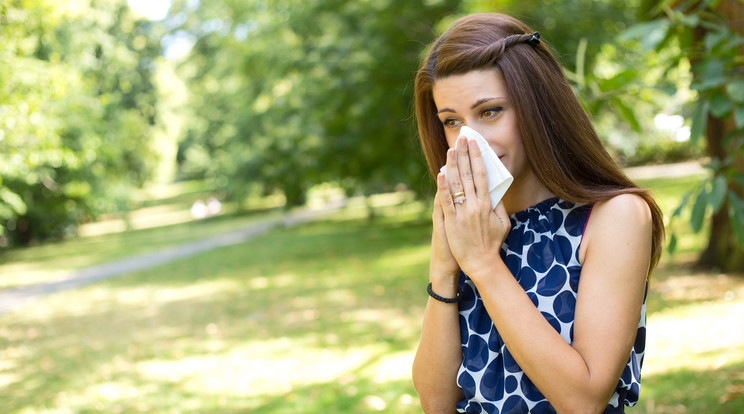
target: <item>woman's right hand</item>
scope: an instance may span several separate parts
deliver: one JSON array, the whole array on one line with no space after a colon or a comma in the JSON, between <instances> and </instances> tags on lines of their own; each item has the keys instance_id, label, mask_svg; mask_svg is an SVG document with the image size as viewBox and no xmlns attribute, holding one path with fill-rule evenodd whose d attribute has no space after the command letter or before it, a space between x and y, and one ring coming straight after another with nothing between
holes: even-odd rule
<instances>
[{"instance_id":1,"label":"woman's right hand","mask_svg":"<svg viewBox=\"0 0 744 414\"><path fill-rule=\"evenodd\" d=\"M448 194L442 194L439 190L435 197L432 218L433 225L430 270L430 278L433 284L445 283L453 281L457 283L460 267L451 252L445 230L444 215L439 197L452 197Z\"/></svg>"}]
</instances>

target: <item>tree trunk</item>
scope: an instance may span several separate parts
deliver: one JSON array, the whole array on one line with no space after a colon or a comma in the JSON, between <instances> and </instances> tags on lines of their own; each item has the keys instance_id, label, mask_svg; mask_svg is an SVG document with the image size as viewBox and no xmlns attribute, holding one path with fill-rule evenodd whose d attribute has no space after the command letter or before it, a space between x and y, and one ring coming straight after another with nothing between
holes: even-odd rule
<instances>
[{"instance_id":1,"label":"tree trunk","mask_svg":"<svg viewBox=\"0 0 744 414\"><path fill-rule=\"evenodd\" d=\"M738 224L732 223L727 202L725 202L721 208L712 216L710 232L707 246L701 255L698 264L705 268L715 268L725 272L744 273L744 249L738 243L735 236L733 226ZM707 153L711 156L722 160L735 149L725 147L723 137L735 128L732 118L722 119L709 116L707 127ZM729 188L741 197L744 192L735 182L729 180ZM744 171L744 159L739 155L734 162L737 171Z\"/></svg>"},{"instance_id":2,"label":"tree trunk","mask_svg":"<svg viewBox=\"0 0 744 414\"><path fill-rule=\"evenodd\" d=\"M734 234L733 226L738 224L732 223L727 202L713 216L711 220L711 227L708 245L703 252L699 260L700 265L707 268L716 268L723 272L744 273L744 248L738 244ZM724 142L724 137L736 128L732 113L728 118L720 119L709 115L707 121L707 153L713 158L722 160L729 155L734 155L734 162L733 167L740 172L744 172L744 159L738 149L733 144ZM725 18L730 29L742 33L744 28L742 24L744 20L744 6L738 0L722 0L716 9L719 14ZM740 196L744 196L744 190L734 180L729 180L729 189ZM696 41L701 42L705 34L701 29L695 32ZM744 44L739 49L744 56Z\"/></svg>"}]
</instances>

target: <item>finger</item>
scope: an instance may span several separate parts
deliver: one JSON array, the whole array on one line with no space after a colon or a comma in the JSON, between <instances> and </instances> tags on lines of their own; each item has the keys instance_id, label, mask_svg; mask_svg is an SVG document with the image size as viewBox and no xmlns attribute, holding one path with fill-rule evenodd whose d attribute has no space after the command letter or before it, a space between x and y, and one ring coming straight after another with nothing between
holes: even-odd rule
<instances>
[{"instance_id":1,"label":"finger","mask_svg":"<svg viewBox=\"0 0 744 414\"><path fill-rule=\"evenodd\" d=\"M457 194L464 191L459 172L456 155L456 151L453 149L449 149L447 153L447 172L446 179L449 183L449 187L450 195Z\"/></svg>"},{"instance_id":2,"label":"finger","mask_svg":"<svg viewBox=\"0 0 744 414\"><path fill-rule=\"evenodd\" d=\"M433 206L432 221L435 227L442 224L444 220L444 216L440 200L439 191L437 191L435 195Z\"/></svg>"},{"instance_id":3,"label":"finger","mask_svg":"<svg viewBox=\"0 0 744 414\"><path fill-rule=\"evenodd\" d=\"M442 211L444 217L451 216L455 214L455 206L449 189L448 180L442 172L437 175L437 197L439 201ZM448 166L448 172L450 167Z\"/></svg>"},{"instance_id":4,"label":"finger","mask_svg":"<svg viewBox=\"0 0 744 414\"><path fill-rule=\"evenodd\" d=\"M509 214L502 199L494 209L495 214L502 224L504 229L507 233L511 230L511 226L512 226Z\"/></svg>"},{"instance_id":5,"label":"finger","mask_svg":"<svg viewBox=\"0 0 744 414\"><path fill-rule=\"evenodd\" d=\"M503 219L509 220L509 215L504 204L503 200L501 200L496 206L493 210L496 215L503 221Z\"/></svg>"},{"instance_id":6,"label":"finger","mask_svg":"<svg viewBox=\"0 0 744 414\"><path fill-rule=\"evenodd\" d=\"M471 161L469 157L468 139L464 137L459 137L456 147L457 163L463 189L467 197L471 197L475 196L475 190L471 167Z\"/></svg>"},{"instance_id":7,"label":"finger","mask_svg":"<svg viewBox=\"0 0 744 414\"><path fill-rule=\"evenodd\" d=\"M474 186L476 194L481 202L487 199L490 208L490 200L488 188L488 178L481 152L477 142L473 140L468 142L470 161L472 169Z\"/></svg>"}]
</instances>

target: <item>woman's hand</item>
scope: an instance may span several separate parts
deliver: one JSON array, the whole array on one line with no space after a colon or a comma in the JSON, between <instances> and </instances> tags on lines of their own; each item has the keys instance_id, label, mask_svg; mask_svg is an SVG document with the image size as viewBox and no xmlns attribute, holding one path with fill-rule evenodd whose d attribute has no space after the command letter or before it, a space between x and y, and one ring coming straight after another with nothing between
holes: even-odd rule
<instances>
[{"instance_id":1,"label":"woman's hand","mask_svg":"<svg viewBox=\"0 0 744 414\"><path fill-rule=\"evenodd\" d=\"M440 173L437 178L437 196L444 219L444 229L448 246L454 258L464 272L470 275L472 270L486 267L499 257L500 248L512 226L502 201L492 210L488 189L487 175L480 151L475 141L468 142L466 138L460 137L456 146L457 150L449 149L447 156L447 177ZM455 203L451 195L463 192L466 200L460 204Z\"/></svg>"},{"instance_id":2,"label":"woman's hand","mask_svg":"<svg viewBox=\"0 0 744 414\"><path fill-rule=\"evenodd\" d=\"M430 268L430 277L433 283L438 281L445 282L456 282L459 271L459 266L451 252L445 230L445 220L440 197L445 197L451 199L449 192L445 193L437 192L434 202L432 219L433 225Z\"/></svg>"}]
</instances>

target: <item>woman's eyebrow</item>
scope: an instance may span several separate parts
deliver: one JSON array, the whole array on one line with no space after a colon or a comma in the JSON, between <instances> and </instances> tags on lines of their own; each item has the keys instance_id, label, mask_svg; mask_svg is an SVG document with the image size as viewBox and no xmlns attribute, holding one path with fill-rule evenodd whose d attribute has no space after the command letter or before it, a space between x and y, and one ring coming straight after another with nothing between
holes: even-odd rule
<instances>
[{"instance_id":1,"label":"woman's eyebrow","mask_svg":"<svg viewBox=\"0 0 744 414\"><path fill-rule=\"evenodd\" d=\"M504 100L504 98L502 97L491 97L487 98L484 98L480 99L474 103L471 107L471 109L474 109L484 103L493 100Z\"/></svg>"},{"instance_id":2,"label":"woman's eyebrow","mask_svg":"<svg viewBox=\"0 0 744 414\"><path fill-rule=\"evenodd\" d=\"M505 100L505 98L501 97L487 97L489 98L484 98L477 100L472 106L471 104L471 109L474 109L486 102L488 102L494 100ZM450 108L442 108L441 110L437 111L437 115L442 113L445 112L456 113L456 111Z\"/></svg>"}]
</instances>

